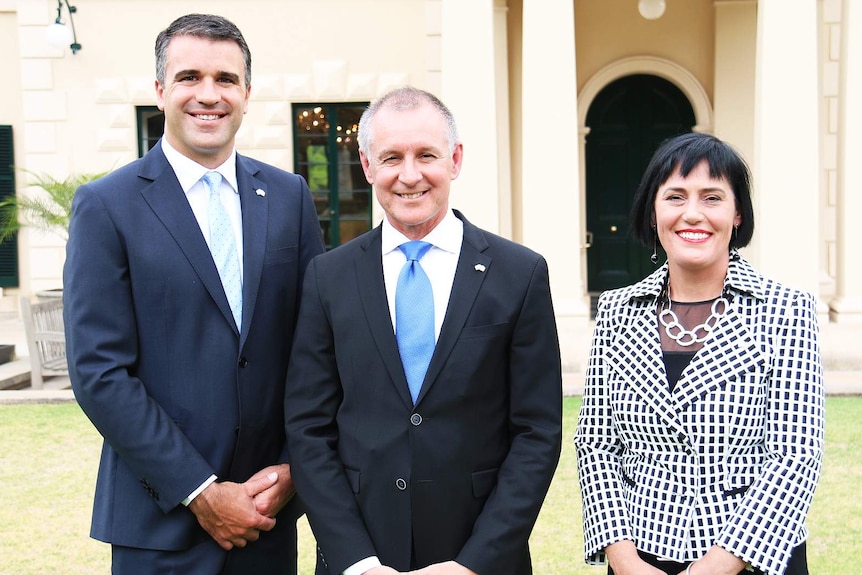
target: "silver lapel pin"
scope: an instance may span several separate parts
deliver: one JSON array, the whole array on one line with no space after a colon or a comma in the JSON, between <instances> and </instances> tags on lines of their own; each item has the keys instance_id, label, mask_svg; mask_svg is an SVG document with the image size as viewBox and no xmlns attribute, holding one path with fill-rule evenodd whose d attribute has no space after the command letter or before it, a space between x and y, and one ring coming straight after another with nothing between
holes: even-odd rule
<instances>
[{"instance_id":1,"label":"silver lapel pin","mask_svg":"<svg viewBox=\"0 0 862 575\"><path fill-rule=\"evenodd\" d=\"M480 263L478 265L477 263L474 267L475 270L481 272L485 272L486 268L486 266Z\"/></svg>"},{"instance_id":2,"label":"silver lapel pin","mask_svg":"<svg viewBox=\"0 0 862 575\"><path fill-rule=\"evenodd\" d=\"M266 193L263 189L256 189L255 192L258 196L263 197L265 197Z\"/></svg>"}]
</instances>

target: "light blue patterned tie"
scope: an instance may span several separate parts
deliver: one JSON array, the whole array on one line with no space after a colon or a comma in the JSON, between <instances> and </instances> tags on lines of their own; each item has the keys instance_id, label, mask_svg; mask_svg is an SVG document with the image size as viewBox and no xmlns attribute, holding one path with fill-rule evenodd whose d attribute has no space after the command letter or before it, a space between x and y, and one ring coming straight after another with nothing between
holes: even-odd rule
<instances>
[{"instance_id":1,"label":"light blue patterned tie","mask_svg":"<svg viewBox=\"0 0 862 575\"><path fill-rule=\"evenodd\" d=\"M420 241L410 241L398 247L405 254L407 261L401 271L397 282L395 302L396 324L396 337L402 362L412 398L415 405L435 347L434 309L433 294L430 281L418 261L433 245Z\"/></svg>"},{"instance_id":2,"label":"light blue patterned tie","mask_svg":"<svg viewBox=\"0 0 862 575\"><path fill-rule=\"evenodd\" d=\"M221 279L226 296L238 329L242 328L242 282L236 240L233 227L220 198L220 189L222 177L218 172L210 171L203 176L202 180L209 192L208 217L209 221L210 249Z\"/></svg>"}]
</instances>

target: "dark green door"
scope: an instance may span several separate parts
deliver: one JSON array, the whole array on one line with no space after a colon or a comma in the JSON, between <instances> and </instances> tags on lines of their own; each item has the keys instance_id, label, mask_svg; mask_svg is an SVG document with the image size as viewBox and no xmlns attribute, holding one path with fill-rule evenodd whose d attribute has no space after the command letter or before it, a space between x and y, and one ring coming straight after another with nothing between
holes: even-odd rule
<instances>
[{"instance_id":1,"label":"dark green door","mask_svg":"<svg viewBox=\"0 0 862 575\"><path fill-rule=\"evenodd\" d=\"M588 111L587 124L590 130L586 140L586 186L587 226L591 246L587 251L588 289L592 294L633 283L648 275L655 268L650 260L651 250L638 245L630 233L629 210L640 179L656 147L667 137L690 131L695 124L693 109L684 94L669 81L651 75L632 75L614 81L599 92Z\"/></svg>"}]
</instances>

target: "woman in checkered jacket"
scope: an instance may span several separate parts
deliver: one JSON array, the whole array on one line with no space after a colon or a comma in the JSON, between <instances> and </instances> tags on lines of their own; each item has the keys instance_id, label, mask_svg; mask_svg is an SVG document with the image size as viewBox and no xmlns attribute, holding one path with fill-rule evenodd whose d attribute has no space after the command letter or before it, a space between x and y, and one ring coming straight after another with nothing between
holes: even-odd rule
<instances>
[{"instance_id":1,"label":"woman in checkered jacket","mask_svg":"<svg viewBox=\"0 0 862 575\"><path fill-rule=\"evenodd\" d=\"M640 242L654 248L658 242L667 254L667 262L640 283L603 293L599 302L583 400L575 439L584 512L585 557L588 564L610 563L608 572L618 575L711 575L753 572L774 575L807 574L805 520L821 471L824 437L824 396L814 297L760 276L736 251L750 242L754 227L748 167L729 145L707 134L686 134L664 142L652 158L636 195L632 212L633 231Z\"/></svg>"}]
</instances>

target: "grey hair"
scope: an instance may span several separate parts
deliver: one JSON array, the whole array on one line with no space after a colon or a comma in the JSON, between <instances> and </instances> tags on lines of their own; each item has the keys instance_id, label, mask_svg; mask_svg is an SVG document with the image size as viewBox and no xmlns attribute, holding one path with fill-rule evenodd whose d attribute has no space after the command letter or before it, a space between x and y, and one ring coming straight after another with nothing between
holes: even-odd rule
<instances>
[{"instance_id":1,"label":"grey hair","mask_svg":"<svg viewBox=\"0 0 862 575\"><path fill-rule=\"evenodd\" d=\"M188 14L177 19L158 35L155 44L156 68L156 77L160 84L164 85L167 65L167 49L170 42L174 37L187 35L217 41L235 41L242 51L245 67L245 85L249 87L251 80L251 57L250 50L242 34L237 26L222 16L203 14Z\"/></svg>"},{"instance_id":2,"label":"grey hair","mask_svg":"<svg viewBox=\"0 0 862 575\"><path fill-rule=\"evenodd\" d=\"M363 113L359 122L358 137L359 149L367 156L369 152L373 139L372 119L379 110L386 108L398 111L414 110L423 104L430 104L441 113L446 123L446 134L450 155L454 150L456 145L459 140L457 128L453 114L441 100L429 92L410 86L406 86L392 90L373 101Z\"/></svg>"}]
</instances>

